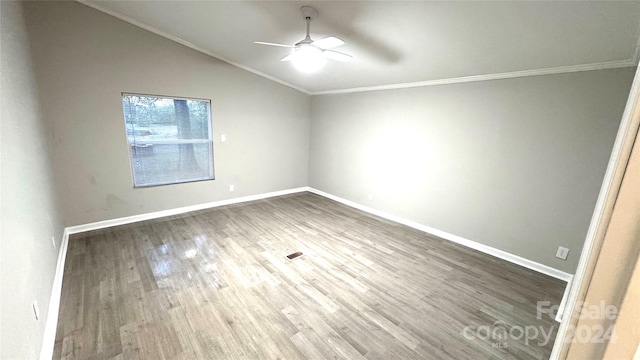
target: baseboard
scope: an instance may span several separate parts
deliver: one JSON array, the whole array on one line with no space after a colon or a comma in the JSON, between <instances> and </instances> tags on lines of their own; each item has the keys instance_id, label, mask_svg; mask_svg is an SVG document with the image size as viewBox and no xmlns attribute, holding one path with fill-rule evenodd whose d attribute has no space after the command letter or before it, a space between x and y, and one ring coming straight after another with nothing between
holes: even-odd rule
<instances>
[{"instance_id":1,"label":"baseboard","mask_svg":"<svg viewBox=\"0 0 640 360\"><path fill-rule=\"evenodd\" d=\"M108 220L74 226L65 228L62 239L53 283L48 312L40 355L41 360L48 360L52 358L53 354L62 288L62 283L69 240L69 236L73 234L137 222L211 208L285 195L308 191L309 187L300 187L291 189L247 196L195 205L155 212Z\"/></svg>"},{"instance_id":2,"label":"baseboard","mask_svg":"<svg viewBox=\"0 0 640 360\"><path fill-rule=\"evenodd\" d=\"M562 299L555 317L555 321L560 322L562 321L563 315L565 311L566 305L573 280L573 275L571 275L571 279L568 280L563 295Z\"/></svg>"},{"instance_id":3,"label":"baseboard","mask_svg":"<svg viewBox=\"0 0 640 360\"><path fill-rule=\"evenodd\" d=\"M235 198L217 201L194 205L172 209L142 214L107 220L68 227L66 229L69 234L73 234L102 229L127 224L175 215L222 206L263 199L273 197L308 191L307 187L296 188Z\"/></svg>"},{"instance_id":4,"label":"baseboard","mask_svg":"<svg viewBox=\"0 0 640 360\"><path fill-rule=\"evenodd\" d=\"M495 248L440 230L397 216L375 209L371 208L355 202L309 187L308 191L333 200L374 215L405 225L444 239L454 242L473 249L496 257L524 267L555 278L568 282L573 276L573 275L551 267Z\"/></svg>"},{"instance_id":5,"label":"baseboard","mask_svg":"<svg viewBox=\"0 0 640 360\"><path fill-rule=\"evenodd\" d=\"M572 280L572 275L559 270L503 251L486 245L482 244L397 216L386 213L340 197L309 187L302 187L291 189L247 196L155 212L73 226L65 228L61 244L51 295L40 356L41 360L52 359L55 340L65 262L70 235L78 233L132 223L211 208L308 191L363 211L425 232L516 264L558 279L568 282ZM567 296L566 290L556 319L561 318Z\"/></svg>"},{"instance_id":6,"label":"baseboard","mask_svg":"<svg viewBox=\"0 0 640 360\"><path fill-rule=\"evenodd\" d=\"M60 302L61 298L62 285L64 270L69 239L69 232L65 229L61 240L56 268L51 293L48 311L40 354L40 360L52 360L55 341Z\"/></svg>"}]
</instances>

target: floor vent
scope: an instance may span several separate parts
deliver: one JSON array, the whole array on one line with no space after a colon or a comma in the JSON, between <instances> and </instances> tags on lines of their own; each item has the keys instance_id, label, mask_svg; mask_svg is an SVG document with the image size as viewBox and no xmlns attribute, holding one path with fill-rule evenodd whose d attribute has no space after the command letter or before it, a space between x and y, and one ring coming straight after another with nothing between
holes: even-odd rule
<instances>
[{"instance_id":1,"label":"floor vent","mask_svg":"<svg viewBox=\"0 0 640 360\"><path fill-rule=\"evenodd\" d=\"M292 260L303 255L303 253L301 252L296 252L286 256L288 259Z\"/></svg>"}]
</instances>

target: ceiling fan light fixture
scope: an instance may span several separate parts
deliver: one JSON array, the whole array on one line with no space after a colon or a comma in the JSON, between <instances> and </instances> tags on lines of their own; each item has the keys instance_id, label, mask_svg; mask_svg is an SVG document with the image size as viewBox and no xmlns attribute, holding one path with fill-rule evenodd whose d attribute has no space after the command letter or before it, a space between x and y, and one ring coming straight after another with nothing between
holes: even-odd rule
<instances>
[{"instance_id":1,"label":"ceiling fan light fixture","mask_svg":"<svg viewBox=\"0 0 640 360\"><path fill-rule=\"evenodd\" d=\"M291 59L294 67L299 71L306 73L311 73L320 70L326 63L326 58L322 55L322 50L314 46L308 45L302 45L298 48L296 48L294 53Z\"/></svg>"},{"instance_id":2,"label":"ceiling fan light fixture","mask_svg":"<svg viewBox=\"0 0 640 360\"><path fill-rule=\"evenodd\" d=\"M304 39L293 45L289 45L266 42L254 42L257 44L272 46L293 48L293 52L280 60L284 62L291 61L296 69L305 73L311 73L319 70L324 66L328 59L335 60L341 62L349 62L353 56L335 51L329 49L343 45L344 41L336 37L330 36L315 41L310 38L310 22L318 16L318 11L309 6L302 6L300 9L306 24L306 35Z\"/></svg>"}]
</instances>

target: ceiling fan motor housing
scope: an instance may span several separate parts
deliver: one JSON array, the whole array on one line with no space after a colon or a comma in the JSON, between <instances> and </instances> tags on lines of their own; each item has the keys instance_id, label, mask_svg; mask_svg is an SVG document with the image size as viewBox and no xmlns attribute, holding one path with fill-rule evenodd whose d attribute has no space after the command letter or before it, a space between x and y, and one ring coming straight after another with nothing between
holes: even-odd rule
<instances>
[{"instance_id":1,"label":"ceiling fan motor housing","mask_svg":"<svg viewBox=\"0 0 640 360\"><path fill-rule=\"evenodd\" d=\"M318 11L314 8L310 6L301 6L300 10L303 16L303 19L307 20L314 20L318 15Z\"/></svg>"}]
</instances>

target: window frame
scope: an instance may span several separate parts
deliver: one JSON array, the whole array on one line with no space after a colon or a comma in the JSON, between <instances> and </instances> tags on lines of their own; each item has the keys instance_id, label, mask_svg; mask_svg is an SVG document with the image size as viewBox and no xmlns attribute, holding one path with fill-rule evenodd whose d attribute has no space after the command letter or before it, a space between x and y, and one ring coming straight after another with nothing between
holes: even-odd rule
<instances>
[{"instance_id":1,"label":"window frame","mask_svg":"<svg viewBox=\"0 0 640 360\"><path fill-rule=\"evenodd\" d=\"M128 149L131 177L133 184L133 188L146 188L159 186L172 185L215 180L215 170L213 126L213 119L211 108L212 100L204 98L163 95L141 93L129 92L122 92L120 102L122 110L126 144ZM129 142L128 125L125 111L124 110L124 100L126 96L150 97L171 100L203 101L207 103L208 121L208 139L196 140L198 139L182 139L186 141L178 141L181 139L176 139L176 141L150 140L144 142L147 144L172 145L189 144L207 144L210 157L209 175L207 178L164 182L157 182L146 184L137 184L136 178L135 163L133 148L136 142Z\"/></svg>"}]
</instances>

